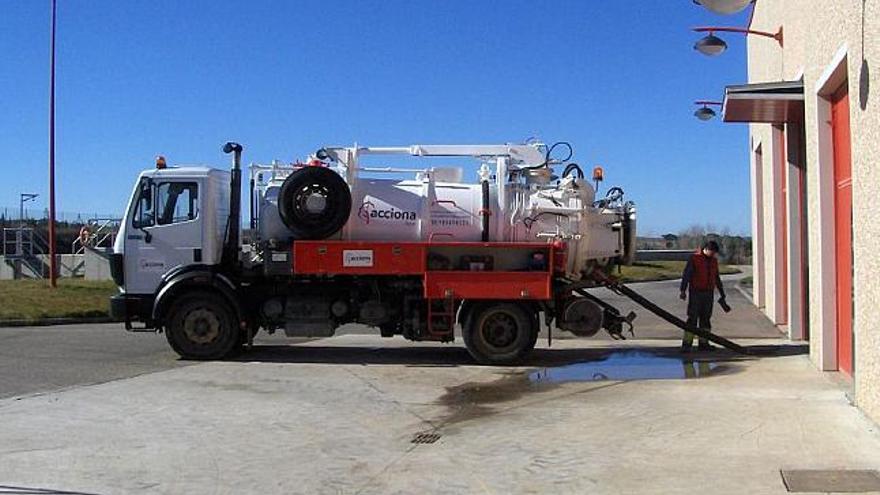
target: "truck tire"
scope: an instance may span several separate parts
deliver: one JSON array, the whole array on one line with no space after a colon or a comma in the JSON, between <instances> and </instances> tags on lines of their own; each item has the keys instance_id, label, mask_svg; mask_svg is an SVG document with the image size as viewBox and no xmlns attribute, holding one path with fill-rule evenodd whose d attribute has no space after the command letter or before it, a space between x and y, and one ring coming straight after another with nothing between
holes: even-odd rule
<instances>
[{"instance_id":1,"label":"truck tire","mask_svg":"<svg viewBox=\"0 0 880 495\"><path fill-rule=\"evenodd\" d=\"M325 239L338 231L345 225L350 213L352 201L349 187L338 174L325 167L310 166L298 169L286 178L279 192L278 205L280 217L296 238L305 239Z\"/></svg>"},{"instance_id":2,"label":"truck tire","mask_svg":"<svg viewBox=\"0 0 880 495\"><path fill-rule=\"evenodd\" d=\"M227 302L218 294L200 291L182 295L171 307L167 313L165 329L166 337L173 350L183 358L201 360L220 359L232 353L240 341L241 331L236 323L236 319Z\"/></svg>"},{"instance_id":3,"label":"truck tire","mask_svg":"<svg viewBox=\"0 0 880 495\"><path fill-rule=\"evenodd\" d=\"M467 350L476 361L482 364L501 365L511 365L521 363L534 348L537 338L538 326L535 318L523 305L509 302L480 303L470 310L462 332Z\"/></svg>"}]
</instances>

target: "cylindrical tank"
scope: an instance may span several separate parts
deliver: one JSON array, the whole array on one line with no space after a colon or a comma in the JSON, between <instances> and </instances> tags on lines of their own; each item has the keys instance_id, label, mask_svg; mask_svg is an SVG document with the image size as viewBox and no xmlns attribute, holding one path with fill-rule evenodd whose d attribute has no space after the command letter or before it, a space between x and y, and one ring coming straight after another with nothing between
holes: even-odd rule
<instances>
[{"instance_id":1,"label":"cylindrical tank","mask_svg":"<svg viewBox=\"0 0 880 495\"><path fill-rule=\"evenodd\" d=\"M334 238L343 235L352 240L384 240L417 241L436 240L481 241L482 197L481 184L439 183L427 180L370 179L359 179L352 191L352 207L349 219L344 228ZM278 198L282 183L271 183L260 196L258 228L262 239L288 240L294 237L281 218L278 207ZM498 208L490 204L490 211L494 214ZM490 198L494 199L494 185L490 192Z\"/></svg>"},{"instance_id":2,"label":"cylindrical tank","mask_svg":"<svg viewBox=\"0 0 880 495\"><path fill-rule=\"evenodd\" d=\"M477 182L465 183L431 169L416 173L413 179L366 177L341 167L327 168L344 179L351 197L351 204L347 219L330 238L358 241L447 242L524 242L543 243L562 241L568 244L567 270L574 278L594 264L603 265L612 261L631 262L635 235L635 209L618 201L596 201L594 188L581 177L554 177L551 169L523 172L512 171L502 176L482 172ZM269 241L285 242L297 238L279 213L279 200L283 184L299 169L289 169L274 175L259 191L259 238ZM309 197L292 195L307 209L313 204L323 205L325 200L314 202ZM318 186L302 190L319 191Z\"/></svg>"},{"instance_id":3,"label":"cylindrical tank","mask_svg":"<svg viewBox=\"0 0 880 495\"><path fill-rule=\"evenodd\" d=\"M480 184L436 183L428 180L418 181L413 180L361 179L353 190L352 212L346 227L347 235L354 240L392 240L411 241L434 240L481 241L481 224L482 194Z\"/></svg>"}]
</instances>

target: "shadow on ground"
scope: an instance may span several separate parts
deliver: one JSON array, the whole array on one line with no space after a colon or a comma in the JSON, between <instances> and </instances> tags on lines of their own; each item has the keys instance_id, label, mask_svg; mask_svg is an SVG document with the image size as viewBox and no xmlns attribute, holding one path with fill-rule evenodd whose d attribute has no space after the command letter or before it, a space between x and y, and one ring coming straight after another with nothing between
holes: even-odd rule
<instances>
[{"instance_id":1,"label":"shadow on ground","mask_svg":"<svg viewBox=\"0 0 880 495\"><path fill-rule=\"evenodd\" d=\"M0 485L0 495L13 495L11 494L20 495L97 495L99 494L75 491L68 491L44 488L26 487L16 486Z\"/></svg>"},{"instance_id":2,"label":"shadow on ground","mask_svg":"<svg viewBox=\"0 0 880 495\"><path fill-rule=\"evenodd\" d=\"M385 347L298 345L255 345L251 350L230 360L242 362L297 363L322 364L391 364L413 366L451 367L476 364L465 349L457 346L441 347L431 346ZM747 347L752 356L745 356L723 349L704 352L695 351L684 355L677 346L655 347L623 347L536 349L522 366L533 367L561 366L585 362L613 361L623 356L638 355L640 359L671 359L677 362L686 361L730 362L759 357L764 358L808 354L809 348L805 345L755 345ZM621 365L632 364L620 360Z\"/></svg>"}]
</instances>

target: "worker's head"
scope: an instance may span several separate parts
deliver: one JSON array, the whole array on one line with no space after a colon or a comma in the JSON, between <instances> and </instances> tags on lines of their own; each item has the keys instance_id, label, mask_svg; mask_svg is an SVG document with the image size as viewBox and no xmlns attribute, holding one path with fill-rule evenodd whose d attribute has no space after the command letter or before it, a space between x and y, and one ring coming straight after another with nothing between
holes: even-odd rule
<instances>
[{"instance_id":1,"label":"worker's head","mask_svg":"<svg viewBox=\"0 0 880 495\"><path fill-rule=\"evenodd\" d=\"M707 256L713 257L717 255L720 249L718 244L715 240L711 240L704 243L702 249L703 254Z\"/></svg>"}]
</instances>

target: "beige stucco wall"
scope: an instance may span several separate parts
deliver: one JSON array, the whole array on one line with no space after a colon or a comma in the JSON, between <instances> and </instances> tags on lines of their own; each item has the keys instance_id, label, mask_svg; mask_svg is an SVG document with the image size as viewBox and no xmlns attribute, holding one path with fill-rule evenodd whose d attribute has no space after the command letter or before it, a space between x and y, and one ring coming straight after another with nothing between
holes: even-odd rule
<instances>
[{"instance_id":1,"label":"beige stucco wall","mask_svg":"<svg viewBox=\"0 0 880 495\"><path fill-rule=\"evenodd\" d=\"M856 404L876 421L880 422L880 220L876 218L880 210L880 49L880 0L757 0L751 29L775 32L781 25L784 30L784 50L771 39L750 36L748 44L749 82L762 82L803 79L805 86L805 114L809 236L810 330L811 359L822 369L835 369L833 344L828 337L834 334L827 317L823 320L823 302L833 301L833 279L828 280L828 269L823 272L822 262L834 262L827 255L828 237L827 198L820 198L829 163L821 160L820 141L822 127L827 126L817 86L838 54L845 52L850 104L850 121L852 137L854 252L854 313L855 365L854 387ZM775 308L776 278L774 225L773 196L774 174L771 150L775 145L770 124L751 124L751 141L753 148L762 145L764 157L764 202L765 248L766 310L770 316Z\"/></svg>"}]
</instances>

